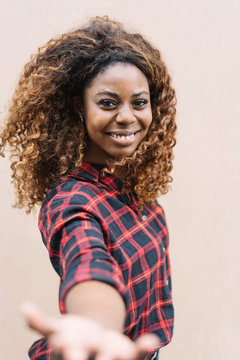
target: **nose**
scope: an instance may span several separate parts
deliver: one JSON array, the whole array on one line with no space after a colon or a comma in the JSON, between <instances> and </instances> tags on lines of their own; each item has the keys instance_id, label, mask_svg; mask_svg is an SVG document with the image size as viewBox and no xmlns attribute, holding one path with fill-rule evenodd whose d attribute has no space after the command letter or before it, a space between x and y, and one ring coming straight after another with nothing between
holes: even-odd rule
<instances>
[{"instance_id":1,"label":"nose","mask_svg":"<svg viewBox=\"0 0 240 360\"><path fill-rule=\"evenodd\" d=\"M116 122L120 124L128 125L133 123L136 122L136 118L134 113L134 109L132 109L129 105L125 105L121 107L118 112L116 118Z\"/></svg>"}]
</instances>

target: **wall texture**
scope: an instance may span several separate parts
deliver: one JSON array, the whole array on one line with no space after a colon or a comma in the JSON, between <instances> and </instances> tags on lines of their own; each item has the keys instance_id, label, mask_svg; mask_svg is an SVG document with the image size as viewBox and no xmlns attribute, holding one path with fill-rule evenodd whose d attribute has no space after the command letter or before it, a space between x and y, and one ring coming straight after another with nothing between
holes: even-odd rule
<instances>
[{"instance_id":1,"label":"wall texture","mask_svg":"<svg viewBox=\"0 0 240 360\"><path fill-rule=\"evenodd\" d=\"M95 1L91 0L27 0L17 1L9 0L0 4L1 39L0 96L0 111L4 117L5 106L16 84L20 71L30 55L50 38L74 27L90 16L107 14L125 23L130 28L141 32L160 48L173 77L178 99L178 144L175 151L172 191L160 200L166 210L170 233L176 321L174 339L161 353L161 360L193 360L220 360L238 357L239 329L239 279L240 247L239 242L240 186L240 147L239 143L240 123L240 94L239 90L240 78L239 66L240 60L240 28L239 21L240 3L236 0L203 0L199 1L181 0L147 0L120 1L108 0ZM26 359L26 349L38 335L27 329L19 312L21 301L32 300L50 314L57 314L58 278L50 266L47 253L41 242L37 227L37 215L25 215L23 211L14 209L10 206L14 201L14 190L10 182L9 159L0 159L1 179L0 196L1 200L0 251L0 309L1 333L0 357L7 360Z\"/></svg>"}]
</instances>

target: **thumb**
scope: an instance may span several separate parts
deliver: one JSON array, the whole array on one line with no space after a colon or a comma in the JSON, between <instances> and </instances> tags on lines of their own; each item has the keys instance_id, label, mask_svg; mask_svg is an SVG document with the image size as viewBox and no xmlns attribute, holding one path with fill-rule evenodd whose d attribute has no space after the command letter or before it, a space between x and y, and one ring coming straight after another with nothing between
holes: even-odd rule
<instances>
[{"instance_id":1,"label":"thumb","mask_svg":"<svg viewBox=\"0 0 240 360\"><path fill-rule=\"evenodd\" d=\"M53 318L52 318L45 314L35 305L31 303L23 303L20 308L20 310L28 324L31 328L41 333L42 335L47 336L51 334L57 330L56 328L56 324Z\"/></svg>"}]
</instances>

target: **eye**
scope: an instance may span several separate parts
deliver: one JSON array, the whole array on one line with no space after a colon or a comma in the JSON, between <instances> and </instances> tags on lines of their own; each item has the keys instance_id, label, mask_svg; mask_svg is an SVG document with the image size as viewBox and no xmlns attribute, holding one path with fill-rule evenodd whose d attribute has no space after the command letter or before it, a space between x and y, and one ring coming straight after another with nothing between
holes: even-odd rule
<instances>
[{"instance_id":1,"label":"eye","mask_svg":"<svg viewBox=\"0 0 240 360\"><path fill-rule=\"evenodd\" d=\"M117 105L116 101L115 101L111 99L101 99L98 103L101 107L111 109L111 108L115 108Z\"/></svg>"},{"instance_id":2,"label":"eye","mask_svg":"<svg viewBox=\"0 0 240 360\"><path fill-rule=\"evenodd\" d=\"M146 99L139 99L135 101L134 100L133 106L139 108L141 108L145 106L148 102L148 100Z\"/></svg>"}]
</instances>

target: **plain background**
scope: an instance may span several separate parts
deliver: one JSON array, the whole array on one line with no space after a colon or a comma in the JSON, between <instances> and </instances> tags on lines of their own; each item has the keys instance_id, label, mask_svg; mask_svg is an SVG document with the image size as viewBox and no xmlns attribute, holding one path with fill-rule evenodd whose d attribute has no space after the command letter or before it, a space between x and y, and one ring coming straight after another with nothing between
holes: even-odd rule
<instances>
[{"instance_id":1,"label":"plain background","mask_svg":"<svg viewBox=\"0 0 240 360\"><path fill-rule=\"evenodd\" d=\"M106 14L123 22L128 28L142 33L160 49L172 75L178 98L178 141L175 151L172 191L160 199L165 209L170 232L173 293L176 315L174 339L161 353L161 360L216 360L235 359L239 357L239 268L240 258L239 229L240 199L239 195L240 175L240 147L239 143L240 125L240 74L239 70L240 58L240 2L232 0L130 0L61 0L9 0L0 2L1 37L0 100L1 106L0 111L4 117L5 107L16 85L20 72L31 54L52 37L76 27L91 16ZM27 299L33 301L50 314L58 314L58 278L51 266L37 228L37 215L26 215L23 210L12 209L14 190L10 182L9 160L0 158L1 179L0 196L1 201L0 302L1 319L0 358L6 360L27 359L26 350L38 336L26 327L19 311L20 304Z\"/></svg>"}]
</instances>

